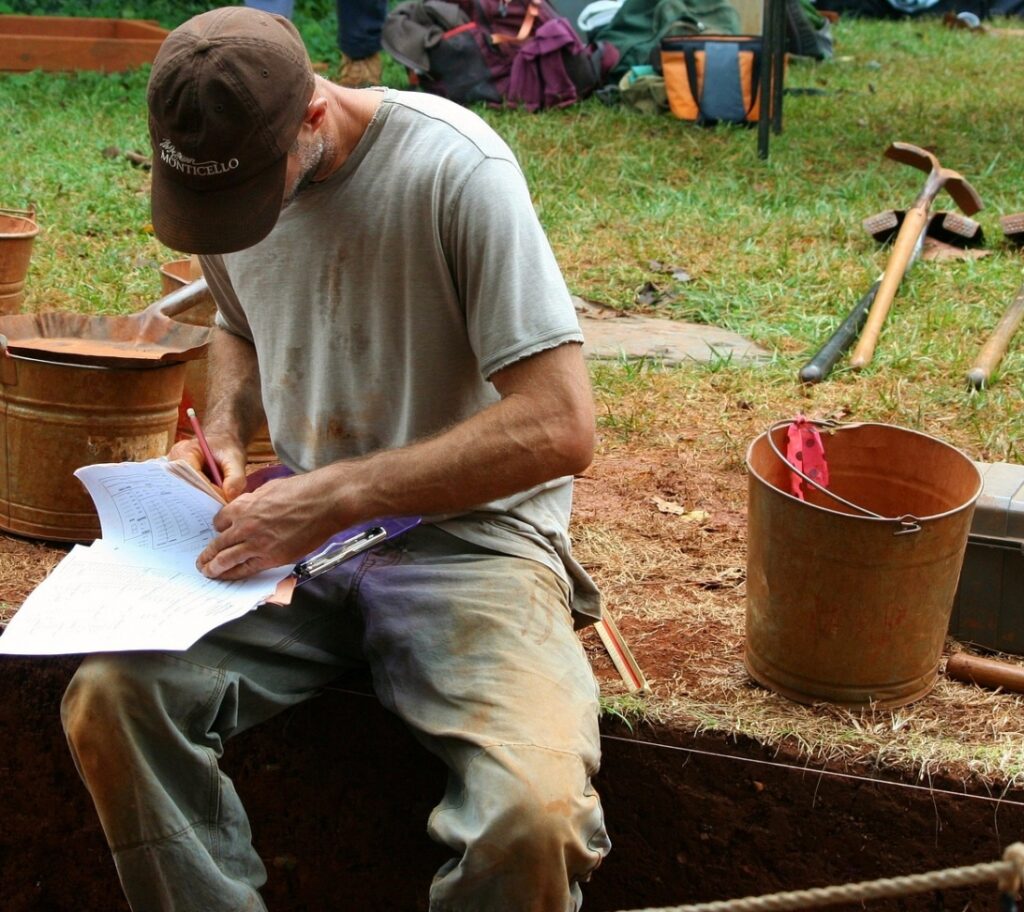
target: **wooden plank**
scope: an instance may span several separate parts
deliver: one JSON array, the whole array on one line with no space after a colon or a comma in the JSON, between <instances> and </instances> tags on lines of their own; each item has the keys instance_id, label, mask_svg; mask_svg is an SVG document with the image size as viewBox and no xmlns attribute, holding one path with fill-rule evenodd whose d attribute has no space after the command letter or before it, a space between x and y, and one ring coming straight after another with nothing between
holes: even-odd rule
<instances>
[{"instance_id":1,"label":"wooden plank","mask_svg":"<svg viewBox=\"0 0 1024 912\"><path fill-rule=\"evenodd\" d=\"M134 68L153 61L167 31L152 23L126 20L60 17L0 16L0 70L23 72L37 69L47 71L88 70L115 72Z\"/></svg>"},{"instance_id":2,"label":"wooden plank","mask_svg":"<svg viewBox=\"0 0 1024 912\"><path fill-rule=\"evenodd\" d=\"M595 627L619 674L631 693L638 692L647 689L647 682L643 673L613 620L606 606L602 613L602 619L595 623Z\"/></svg>"}]
</instances>

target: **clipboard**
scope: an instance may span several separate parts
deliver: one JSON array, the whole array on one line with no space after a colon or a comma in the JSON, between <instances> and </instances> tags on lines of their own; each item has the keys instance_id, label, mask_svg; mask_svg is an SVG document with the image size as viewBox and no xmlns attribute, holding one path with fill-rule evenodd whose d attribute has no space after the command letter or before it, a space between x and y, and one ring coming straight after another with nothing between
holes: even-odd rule
<instances>
[{"instance_id":1,"label":"clipboard","mask_svg":"<svg viewBox=\"0 0 1024 912\"><path fill-rule=\"evenodd\" d=\"M296 581L296 585L300 585L332 569L347 560L383 542L394 538L417 526L421 522L421 517L392 517L372 520L349 528L333 536L318 550L297 563L293 571Z\"/></svg>"},{"instance_id":2,"label":"clipboard","mask_svg":"<svg viewBox=\"0 0 1024 912\"><path fill-rule=\"evenodd\" d=\"M296 563L292 574L282 581L274 595L268 602L280 605L288 604L295 587L326 572L360 553L406 532L420 524L421 516L377 518L348 528L330 537L320 548ZM288 467L283 465L262 466L247 477L246 492L252 492L268 481L295 475Z\"/></svg>"}]
</instances>

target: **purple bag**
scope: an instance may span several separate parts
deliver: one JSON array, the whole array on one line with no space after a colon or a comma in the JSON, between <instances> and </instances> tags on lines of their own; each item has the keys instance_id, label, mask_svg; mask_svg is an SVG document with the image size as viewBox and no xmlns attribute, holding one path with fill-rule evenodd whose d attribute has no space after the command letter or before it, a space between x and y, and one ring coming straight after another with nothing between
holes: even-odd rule
<instances>
[{"instance_id":1,"label":"purple bag","mask_svg":"<svg viewBox=\"0 0 1024 912\"><path fill-rule=\"evenodd\" d=\"M560 16L547 0L409 0L398 5L387 17L381 38L384 49L410 71L410 82L424 90L466 105L480 101L497 107L509 101L515 62L524 50L535 65L530 73L519 77L514 102L534 111L551 105L549 99L557 99L560 106L585 97L600 85L619 57L610 45L586 45L578 39L568 20ZM566 78L572 83L572 91L563 83ZM554 32L561 36L552 42Z\"/></svg>"}]
</instances>

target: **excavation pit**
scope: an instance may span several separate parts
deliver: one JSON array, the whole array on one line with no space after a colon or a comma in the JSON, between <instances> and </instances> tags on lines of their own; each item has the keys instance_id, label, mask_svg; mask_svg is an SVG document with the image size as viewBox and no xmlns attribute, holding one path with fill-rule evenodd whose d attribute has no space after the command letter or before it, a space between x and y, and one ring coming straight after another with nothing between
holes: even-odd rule
<instances>
[{"instance_id":1,"label":"excavation pit","mask_svg":"<svg viewBox=\"0 0 1024 912\"><path fill-rule=\"evenodd\" d=\"M877 781L801 768L799 758L771 753L751 743L643 725L633 732L610 721L604 727L604 762L598 780L615 848L585 890L585 912L649 908L865 880L997 860L1006 845L1024 834L1024 794L956 794L958 785L936 776L929 782ZM366 912L425 911L429 882L446 853L427 838L424 821L444 785L444 769L375 701L362 680L343 681L319 697L229 742L223 763L248 805L258 848L270 873L264 896L272 912L356 909ZM98 823L66 750L58 719L59 698L77 663L70 659L5 659L0 664L0 736L5 746L0 791L4 819L0 840L5 912L127 912ZM894 910L997 910L998 898L994 884L870 903L867 908Z\"/></svg>"}]
</instances>

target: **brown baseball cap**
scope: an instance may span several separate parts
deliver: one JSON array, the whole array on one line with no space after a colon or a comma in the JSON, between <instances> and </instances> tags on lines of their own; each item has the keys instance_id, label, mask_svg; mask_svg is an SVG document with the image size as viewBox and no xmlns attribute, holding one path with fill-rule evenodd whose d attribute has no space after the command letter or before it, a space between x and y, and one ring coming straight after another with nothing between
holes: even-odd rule
<instances>
[{"instance_id":1,"label":"brown baseball cap","mask_svg":"<svg viewBox=\"0 0 1024 912\"><path fill-rule=\"evenodd\" d=\"M257 244L272 230L282 207L288 152L296 139L314 88L314 73L300 35L289 20L253 8L228 6L197 15L170 33L162 44L153 65L148 86L149 127L153 151L151 210L155 235L173 250L204 254L229 253Z\"/></svg>"}]
</instances>

